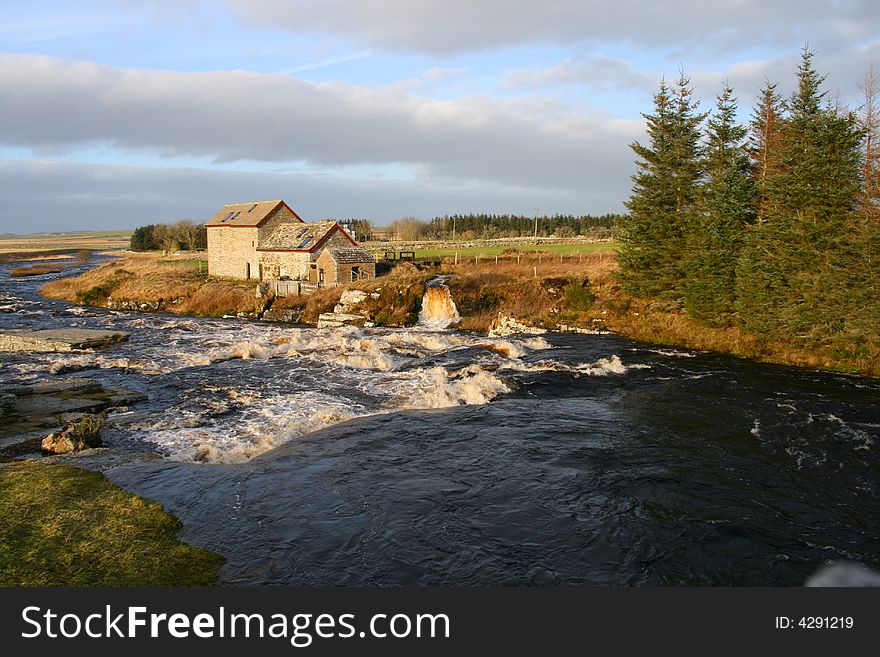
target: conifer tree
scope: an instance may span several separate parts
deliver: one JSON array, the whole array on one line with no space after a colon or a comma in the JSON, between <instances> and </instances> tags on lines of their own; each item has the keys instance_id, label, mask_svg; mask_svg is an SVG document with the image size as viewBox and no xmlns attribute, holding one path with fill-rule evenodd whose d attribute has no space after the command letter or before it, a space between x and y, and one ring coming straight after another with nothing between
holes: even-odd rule
<instances>
[{"instance_id":1,"label":"conifer tree","mask_svg":"<svg viewBox=\"0 0 880 657\"><path fill-rule=\"evenodd\" d=\"M707 123L705 171L706 176L702 199L702 211L693 227L686 268L687 278L684 291L685 305L690 315L712 326L729 325L734 311L736 266L745 225L751 221L754 213L755 187L750 175L751 162L744 140L749 130L736 123L736 100L728 84L717 98L717 110Z\"/></svg>"},{"instance_id":2,"label":"conifer tree","mask_svg":"<svg viewBox=\"0 0 880 657\"><path fill-rule=\"evenodd\" d=\"M758 192L757 219L758 223L763 223L766 218L768 203L765 188L768 181L779 169L779 152L781 144L781 124L785 110L785 103L776 90L778 85L767 81L759 96L758 104L755 109L751 123L750 154L752 161L752 176Z\"/></svg>"},{"instance_id":3,"label":"conifer tree","mask_svg":"<svg viewBox=\"0 0 880 657\"><path fill-rule=\"evenodd\" d=\"M737 290L739 313L744 326L755 331L817 338L840 331L844 323L846 291L841 288L847 278L847 268L853 243L852 218L860 191L861 132L852 113L841 113L825 101L825 93L820 89L825 78L818 75L812 64L814 53L804 48L798 74L798 86L788 103L789 115L781 122L777 172L764 181L763 190L766 197L766 219L749 234L738 268Z\"/></svg>"},{"instance_id":4,"label":"conifer tree","mask_svg":"<svg viewBox=\"0 0 880 657\"><path fill-rule=\"evenodd\" d=\"M623 247L620 256L620 276L624 289L635 295L677 302L682 296L687 235L693 221L702 173L700 127L705 115L698 112L689 79L682 73L673 92L663 80L654 99L654 114L644 114L648 124L649 143L645 146L635 141L631 146L638 157L632 195L626 205L630 212L622 223Z\"/></svg>"}]
</instances>

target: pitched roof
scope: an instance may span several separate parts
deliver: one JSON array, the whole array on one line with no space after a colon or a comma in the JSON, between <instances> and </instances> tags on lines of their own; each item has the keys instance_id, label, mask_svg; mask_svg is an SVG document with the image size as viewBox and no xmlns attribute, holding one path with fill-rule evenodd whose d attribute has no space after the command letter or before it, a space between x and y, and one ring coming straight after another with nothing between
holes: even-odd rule
<instances>
[{"instance_id":1,"label":"pitched roof","mask_svg":"<svg viewBox=\"0 0 880 657\"><path fill-rule=\"evenodd\" d=\"M328 236L330 232L339 227L335 221L322 221L307 223L285 223L280 225L261 241L257 250L262 251L313 251Z\"/></svg>"},{"instance_id":2,"label":"pitched roof","mask_svg":"<svg viewBox=\"0 0 880 657\"><path fill-rule=\"evenodd\" d=\"M206 226L257 226L269 216L275 209L284 204L284 200L272 200L241 203L225 204L211 219L206 222ZM297 217L296 213L290 210Z\"/></svg>"},{"instance_id":3,"label":"pitched roof","mask_svg":"<svg viewBox=\"0 0 880 657\"><path fill-rule=\"evenodd\" d=\"M361 247L344 248L338 247L330 247L328 250L338 264L348 264L371 263L375 262L373 256L365 249Z\"/></svg>"}]
</instances>

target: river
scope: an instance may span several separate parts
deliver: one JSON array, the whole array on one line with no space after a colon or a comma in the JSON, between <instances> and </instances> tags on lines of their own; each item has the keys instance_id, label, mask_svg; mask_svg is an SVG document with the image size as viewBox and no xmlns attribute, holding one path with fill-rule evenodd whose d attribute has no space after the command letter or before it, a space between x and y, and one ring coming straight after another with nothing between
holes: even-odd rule
<instances>
[{"instance_id":1,"label":"river","mask_svg":"<svg viewBox=\"0 0 880 657\"><path fill-rule=\"evenodd\" d=\"M78 354L0 354L0 382L27 382L73 373L146 393L148 400L111 415L104 439L110 448L71 457L76 464L100 470L125 489L159 502L183 521L182 540L220 552L227 560L221 575L225 584L343 585L799 585L826 561L849 560L880 568L880 461L880 382L851 376L752 363L715 354L658 348L610 335L549 334L508 340L446 330L342 329L326 330L232 319L208 319L77 307L38 296L37 287L55 275L10 280L7 266L0 266L0 328L71 326L129 331L130 342L101 352Z\"/></svg>"}]
</instances>

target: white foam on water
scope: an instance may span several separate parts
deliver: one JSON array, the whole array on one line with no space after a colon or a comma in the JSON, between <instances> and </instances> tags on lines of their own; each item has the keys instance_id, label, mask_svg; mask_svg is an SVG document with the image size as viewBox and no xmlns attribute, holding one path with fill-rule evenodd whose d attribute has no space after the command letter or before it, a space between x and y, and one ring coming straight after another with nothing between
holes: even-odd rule
<instances>
[{"instance_id":1,"label":"white foam on water","mask_svg":"<svg viewBox=\"0 0 880 657\"><path fill-rule=\"evenodd\" d=\"M178 404L164 412L160 418L132 423L127 428L137 439L153 444L158 452L172 459L213 463L241 462L306 434L357 417L409 409L427 409L488 403L511 388L495 371L499 362L516 363L528 352L551 347L546 341L491 340L480 336L419 330L364 330L353 327L325 330L257 327L211 335L211 339L169 341L163 362L172 361L178 366L195 360L214 362L236 358L260 360L291 359L290 379L269 380L259 391L217 386L188 391ZM493 353L486 365L477 363L464 367L445 366L421 360L470 347L489 348ZM200 353L182 353L189 345L202 345Z\"/></svg>"},{"instance_id":2,"label":"white foam on water","mask_svg":"<svg viewBox=\"0 0 880 657\"><path fill-rule=\"evenodd\" d=\"M693 358L698 355L695 353L687 352L669 348L650 348L652 349L647 349L647 351L661 355L670 357Z\"/></svg>"},{"instance_id":3,"label":"white foam on water","mask_svg":"<svg viewBox=\"0 0 880 657\"><path fill-rule=\"evenodd\" d=\"M619 356L615 354L609 357L600 359L592 363L584 363L572 365L560 362L552 359L534 362L525 362L517 361L504 364L504 368L528 372L557 371L592 376L622 375L633 369L650 369L650 365L637 363L627 365L622 362Z\"/></svg>"},{"instance_id":4,"label":"white foam on water","mask_svg":"<svg viewBox=\"0 0 880 657\"><path fill-rule=\"evenodd\" d=\"M393 384L395 397L391 405L394 409L418 409L441 408L462 405L481 405L487 403L502 393L510 392L510 388L501 378L477 365L470 366L450 372L439 366L399 373L395 376Z\"/></svg>"},{"instance_id":5,"label":"white foam on water","mask_svg":"<svg viewBox=\"0 0 880 657\"><path fill-rule=\"evenodd\" d=\"M214 408L204 401L198 410L180 409L170 416L175 419L164 419L150 426L132 428L140 430L142 439L153 444L158 452L174 460L213 463L233 463L246 461L290 440L355 417L370 414L358 406L317 392L304 392L264 398L254 394L240 394L233 390L217 391L218 396ZM232 411L236 406L245 408L232 424L218 418Z\"/></svg>"}]
</instances>

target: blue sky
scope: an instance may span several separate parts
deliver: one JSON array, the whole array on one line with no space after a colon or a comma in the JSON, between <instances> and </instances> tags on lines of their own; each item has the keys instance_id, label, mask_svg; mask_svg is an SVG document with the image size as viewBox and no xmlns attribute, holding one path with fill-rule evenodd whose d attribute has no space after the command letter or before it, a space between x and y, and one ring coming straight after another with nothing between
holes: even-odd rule
<instances>
[{"instance_id":1,"label":"blue sky","mask_svg":"<svg viewBox=\"0 0 880 657\"><path fill-rule=\"evenodd\" d=\"M380 225L407 214L426 219L444 213L476 211L598 213L621 210L629 191L634 159L627 144L644 137L642 116L661 77L674 78L682 67L708 110L723 81L729 80L739 98L744 122L765 78L790 91L800 48L809 42L829 92L854 107L861 101L858 85L869 63L880 55L880 4L847 0L670 2L527 0L154 0L58 2L2 1L0 13L0 233L123 228L150 222L208 218L224 202L283 197L305 218L368 217Z\"/></svg>"}]
</instances>

